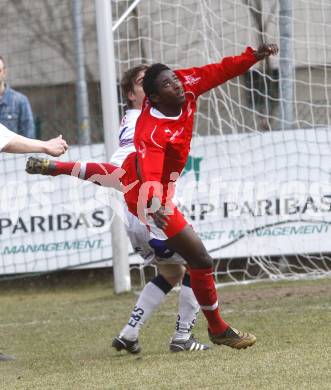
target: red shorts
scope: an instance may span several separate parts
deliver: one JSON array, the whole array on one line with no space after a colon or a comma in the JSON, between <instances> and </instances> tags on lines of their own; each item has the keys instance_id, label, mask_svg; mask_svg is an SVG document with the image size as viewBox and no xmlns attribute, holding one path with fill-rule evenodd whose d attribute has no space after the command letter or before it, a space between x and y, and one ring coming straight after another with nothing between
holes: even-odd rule
<instances>
[{"instance_id":1,"label":"red shorts","mask_svg":"<svg viewBox=\"0 0 331 390\"><path fill-rule=\"evenodd\" d=\"M163 229L158 228L150 215L144 216L145 220L139 215L138 210L139 191L142 184L139 180L136 167L136 152L132 152L125 160L122 165L122 167L126 172L121 179L122 184L127 187L137 181L137 184L131 188L131 189L124 193L124 197L129 210L133 214L139 218L142 223L146 224L152 236L156 238L165 240L174 236L180 232L188 223L179 209L171 202L170 203L171 214L169 216L167 227Z\"/></svg>"}]
</instances>

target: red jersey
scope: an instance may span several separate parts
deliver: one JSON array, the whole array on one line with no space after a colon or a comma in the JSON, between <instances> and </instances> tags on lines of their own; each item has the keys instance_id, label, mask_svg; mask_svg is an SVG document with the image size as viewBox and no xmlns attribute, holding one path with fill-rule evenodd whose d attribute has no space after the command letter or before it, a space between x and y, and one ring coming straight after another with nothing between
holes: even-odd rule
<instances>
[{"instance_id":1,"label":"red jersey","mask_svg":"<svg viewBox=\"0 0 331 390\"><path fill-rule=\"evenodd\" d=\"M196 101L200 95L221 84L245 72L258 61L255 56L252 48L248 47L245 52L238 56L226 57L219 63L174 71L183 86L186 98L185 102L178 117L166 117L150 105L147 98L144 102L142 112L137 121L135 130L134 143L137 153L142 182L155 181L163 184L163 196L155 187L153 195L163 198L163 204L167 193L168 182L174 179L169 176L174 172L180 174L185 166L189 154L193 128L194 115L197 107ZM149 198L153 196L150 191Z\"/></svg>"}]
</instances>

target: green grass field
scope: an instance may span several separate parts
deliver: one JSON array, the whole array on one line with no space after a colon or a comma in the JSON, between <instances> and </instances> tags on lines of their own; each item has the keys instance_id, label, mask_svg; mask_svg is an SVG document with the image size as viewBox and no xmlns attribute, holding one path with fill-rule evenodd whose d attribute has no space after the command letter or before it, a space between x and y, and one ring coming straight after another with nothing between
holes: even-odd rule
<instances>
[{"instance_id":1,"label":"green grass field","mask_svg":"<svg viewBox=\"0 0 331 390\"><path fill-rule=\"evenodd\" d=\"M67 389L274 389L331 389L331 352L329 339L331 322L331 279L325 280L278 283L269 283L246 286L226 287L219 290L224 316L233 326L255 333L258 339L257 344L250 349L239 351L224 347L213 346L212 350L203 352L171 354L168 350L168 343L174 329L177 306L177 293L171 293L166 301L142 331L140 339L144 351L137 356L117 352L110 347L111 340L125 323L137 296L133 293L117 296L112 293L111 286L104 283L68 288L5 289L1 291L0 304L0 351L15 354L17 360L12 362L0 362L0 388L5 390L16 389L28 390ZM201 341L207 341L206 323L201 313L194 333Z\"/></svg>"}]
</instances>

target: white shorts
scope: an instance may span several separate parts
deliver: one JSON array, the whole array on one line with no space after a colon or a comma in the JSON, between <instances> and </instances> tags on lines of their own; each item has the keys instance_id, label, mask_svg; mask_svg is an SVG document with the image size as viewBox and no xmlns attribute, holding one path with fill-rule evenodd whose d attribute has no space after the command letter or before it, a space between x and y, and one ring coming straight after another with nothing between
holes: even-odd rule
<instances>
[{"instance_id":1,"label":"white shorts","mask_svg":"<svg viewBox=\"0 0 331 390\"><path fill-rule=\"evenodd\" d=\"M154 264L186 264L185 260L178 254L165 246L165 240L168 238L163 234L162 239L156 238L140 220L128 210L126 204L124 204L124 208L128 223L126 226L126 230L133 248L135 252L139 254L144 259L145 265Z\"/></svg>"}]
</instances>

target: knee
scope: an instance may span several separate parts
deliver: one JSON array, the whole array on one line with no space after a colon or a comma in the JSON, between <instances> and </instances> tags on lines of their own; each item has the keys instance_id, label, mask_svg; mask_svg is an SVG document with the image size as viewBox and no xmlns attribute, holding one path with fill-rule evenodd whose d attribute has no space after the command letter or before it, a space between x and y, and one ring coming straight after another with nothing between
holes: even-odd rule
<instances>
[{"instance_id":1,"label":"knee","mask_svg":"<svg viewBox=\"0 0 331 390\"><path fill-rule=\"evenodd\" d=\"M209 268L213 266L213 260L211 256L206 252L204 250L204 252L197 255L190 265L191 265L192 268Z\"/></svg>"},{"instance_id":2,"label":"knee","mask_svg":"<svg viewBox=\"0 0 331 390\"><path fill-rule=\"evenodd\" d=\"M158 267L159 269L159 274L163 276L166 280L167 282L173 286L175 286L181 281L183 277L185 272L185 268L181 265L176 265L174 264L172 265L168 264L170 265L165 265Z\"/></svg>"}]
</instances>

